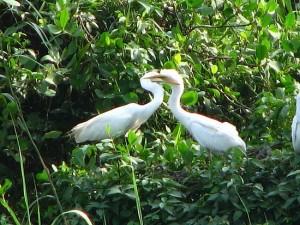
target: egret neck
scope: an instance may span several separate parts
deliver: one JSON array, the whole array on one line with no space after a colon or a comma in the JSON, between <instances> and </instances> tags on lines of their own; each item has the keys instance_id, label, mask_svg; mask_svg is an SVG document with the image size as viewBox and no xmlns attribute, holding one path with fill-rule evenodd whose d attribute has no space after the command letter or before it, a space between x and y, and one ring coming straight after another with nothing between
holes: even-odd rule
<instances>
[{"instance_id":1,"label":"egret neck","mask_svg":"<svg viewBox=\"0 0 300 225\"><path fill-rule=\"evenodd\" d=\"M300 118L300 95L297 95L296 100L296 117L299 118Z\"/></svg>"},{"instance_id":2,"label":"egret neck","mask_svg":"<svg viewBox=\"0 0 300 225\"><path fill-rule=\"evenodd\" d=\"M146 90L150 91L153 95L153 100L143 106L145 110L144 111L145 114L143 115L147 118L150 117L158 108L162 103L163 101L164 94L164 90L161 85L158 84L153 82L149 79L142 79L144 78L140 79L141 86Z\"/></svg>"},{"instance_id":3,"label":"egret neck","mask_svg":"<svg viewBox=\"0 0 300 225\"><path fill-rule=\"evenodd\" d=\"M185 117L184 115L188 113L186 111L182 109L180 102L180 100L184 90L184 85L182 84L180 85L172 85L172 92L168 102L168 105L170 109L174 115L179 121L183 123L184 122L183 118Z\"/></svg>"}]
</instances>

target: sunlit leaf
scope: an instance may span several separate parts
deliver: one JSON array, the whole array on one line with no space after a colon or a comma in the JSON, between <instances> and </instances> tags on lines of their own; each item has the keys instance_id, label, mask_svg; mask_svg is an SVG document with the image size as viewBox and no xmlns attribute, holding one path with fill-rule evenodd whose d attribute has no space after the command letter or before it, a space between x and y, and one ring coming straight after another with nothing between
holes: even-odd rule
<instances>
[{"instance_id":1,"label":"sunlit leaf","mask_svg":"<svg viewBox=\"0 0 300 225\"><path fill-rule=\"evenodd\" d=\"M0 184L0 196L6 193L8 189L9 190L11 188L12 184L11 180L7 179L4 179L4 184Z\"/></svg>"},{"instance_id":2,"label":"sunlit leaf","mask_svg":"<svg viewBox=\"0 0 300 225\"><path fill-rule=\"evenodd\" d=\"M100 37L100 38L99 42L101 47L103 47L110 46L111 42L110 36L108 32L103 32Z\"/></svg>"},{"instance_id":3,"label":"sunlit leaf","mask_svg":"<svg viewBox=\"0 0 300 225\"><path fill-rule=\"evenodd\" d=\"M290 12L292 13L290 13L286 16L284 24L285 26L286 27L284 28L291 29L295 26L296 22L296 18L294 13Z\"/></svg>"},{"instance_id":4,"label":"sunlit leaf","mask_svg":"<svg viewBox=\"0 0 300 225\"><path fill-rule=\"evenodd\" d=\"M178 53L173 56L173 60L178 66L181 62L181 57L180 53Z\"/></svg>"},{"instance_id":5,"label":"sunlit leaf","mask_svg":"<svg viewBox=\"0 0 300 225\"><path fill-rule=\"evenodd\" d=\"M267 2L267 6L269 14L270 13L274 13L278 6L277 2L275 0L271 0Z\"/></svg>"},{"instance_id":6,"label":"sunlit leaf","mask_svg":"<svg viewBox=\"0 0 300 225\"><path fill-rule=\"evenodd\" d=\"M67 24L70 18L69 12L67 8L64 8L60 13L60 25L63 30L65 29L65 27Z\"/></svg>"},{"instance_id":7,"label":"sunlit leaf","mask_svg":"<svg viewBox=\"0 0 300 225\"><path fill-rule=\"evenodd\" d=\"M210 69L211 69L212 74L216 74L218 70L218 66L216 65L211 65Z\"/></svg>"}]
</instances>

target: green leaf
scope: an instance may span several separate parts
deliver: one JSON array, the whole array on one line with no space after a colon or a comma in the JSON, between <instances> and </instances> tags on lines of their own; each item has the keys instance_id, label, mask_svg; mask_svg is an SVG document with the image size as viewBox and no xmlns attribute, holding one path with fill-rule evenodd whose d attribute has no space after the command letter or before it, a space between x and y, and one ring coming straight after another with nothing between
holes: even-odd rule
<instances>
[{"instance_id":1,"label":"green leaf","mask_svg":"<svg viewBox=\"0 0 300 225\"><path fill-rule=\"evenodd\" d=\"M296 21L295 14L292 12L290 13L286 16L284 26L285 24L285 28L290 29L294 28L296 23Z\"/></svg>"},{"instance_id":2,"label":"green leaf","mask_svg":"<svg viewBox=\"0 0 300 225\"><path fill-rule=\"evenodd\" d=\"M122 96L123 100L127 103L133 103L138 102L139 98L137 94L134 92L130 92L126 94L127 95Z\"/></svg>"},{"instance_id":3,"label":"green leaf","mask_svg":"<svg viewBox=\"0 0 300 225\"><path fill-rule=\"evenodd\" d=\"M107 195L110 195L121 194L122 192L120 188L120 185L116 185L111 187L108 189Z\"/></svg>"},{"instance_id":4,"label":"green leaf","mask_svg":"<svg viewBox=\"0 0 300 225\"><path fill-rule=\"evenodd\" d=\"M6 109L9 113L14 114L18 112L18 108L16 103L13 101L12 101L8 103L6 107Z\"/></svg>"},{"instance_id":5,"label":"green leaf","mask_svg":"<svg viewBox=\"0 0 300 225\"><path fill-rule=\"evenodd\" d=\"M67 24L70 18L70 16L67 8L64 8L60 13L60 25L63 30L65 29L65 27Z\"/></svg>"},{"instance_id":6,"label":"green leaf","mask_svg":"<svg viewBox=\"0 0 300 225\"><path fill-rule=\"evenodd\" d=\"M14 0L1 0L4 2L10 5L19 7L20 5L20 3Z\"/></svg>"},{"instance_id":7,"label":"green leaf","mask_svg":"<svg viewBox=\"0 0 300 225\"><path fill-rule=\"evenodd\" d=\"M124 45L123 39L121 38L116 38L115 41L116 46L121 49L123 49Z\"/></svg>"},{"instance_id":8,"label":"green leaf","mask_svg":"<svg viewBox=\"0 0 300 225\"><path fill-rule=\"evenodd\" d=\"M138 137L134 131L130 130L128 134L128 142L130 145L134 145L138 139Z\"/></svg>"},{"instance_id":9,"label":"green leaf","mask_svg":"<svg viewBox=\"0 0 300 225\"><path fill-rule=\"evenodd\" d=\"M50 33L55 34L55 35L61 33L62 32L60 28L55 25L51 24L50 24L48 25L47 26L47 27Z\"/></svg>"},{"instance_id":10,"label":"green leaf","mask_svg":"<svg viewBox=\"0 0 300 225\"><path fill-rule=\"evenodd\" d=\"M49 179L48 175L44 169L43 171L36 174L36 179L41 182L47 182Z\"/></svg>"},{"instance_id":11,"label":"green leaf","mask_svg":"<svg viewBox=\"0 0 300 225\"><path fill-rule=\"evenodd\" d=\"M262 27L267 27L269 24L270 26L270 24L272 20L272 16L268 14L265 14L261 19L261 23Z\"/></svg>"},{"instance_id":12,"label":"green leaf","mask_svg":"<svg viewBox=\"0 0 300 225\"><path fill-rule=\"evenodd\" d=\"M186 0L187 5L192 8L197 8L201 6L203 4L204 0Z\"/></svg>"},{"instance_id":13,"label":"green leaf","mask_svg":"<svg viewBox=\"0 0 300 225\"><path fill-rule=\"evenodd\" d=\"M173 60L177 66L178 65L181 63L181 57L180 53L178 53L173 56Z\"/></svg>"},{"instance_id":14,"label":"green leaf","mask_svg":"<svg viewBox=\"0 0 300 225\"><path fill-rule=\"evenodd\" d=\"M205 16L209 16L213 15L214 11L215 10L211 7L209 7L205 5L204 5L197 10L199 11L201 15Z\"/></svg>"},{"instance_id":15,"label":"green leaf","mask_svg":"<svg viewBox=\"0 0 300 225\"><path fill-rule=\"evenodd\" d=\"M211 65L210 69L211 69L212 74L216 74L218 70L218 66L216 65Z\"/></svg>"},{"instance_id":16,"label":"green leaf","mask_svg":"<svg viewBox=\"0 0 300 225\"><path fill-rule=\"evenodd\" d=\"M260 61L265 58L266 58L268 54L267 47L265 45L259 44L256 48L256 58Z\"/></svg>"},{"instance_id":17,"label":"green leaf","mask_svg":"<svg viewBox=\"0 0 300 225\"><path fill-rule=\"evenodd\" d=\"M108 32L103 32L100 37L99 43L100 45L100 47L105 47L110 46L111 42L110 35Z\"/></svg>"},{"instance_id":18,"label":"green leaf","mask_svg":"<svg viewBox=\"0 0 300 225\"><path fill-rule=\"evenodd\" d=\"M57 131L53 130L53 131L48 132L44 134L43 138L46 139L55 139L59 137L60 135L61 137L62 132L61 131Z\"/></svg>"},{"instance_id":19,"label":"green leaf","mask_svg":"<svg viewBox=\"0 0 300 225\"><path fill-rule=\"evenodd\" d=\"M190 106L195 105L198 101L198 93L194 91L189 91L185 92L182 96L182 98L181 98L184 105L186 105Z\"/></svg>"},{"instance_id":20,"label":"green leaf","mask_svg":"<svg viewBox=\"0 0 300 225\"><path fill-rule=\"evenodd\" d=\"M169 61L165 62L163 67L166 69L176 69L176 66L174 62L172 61Z\"/></svg>"},{"instance_id":21,"label":"green leaf","mask_svg":"<svg viewBox=\"0 0 300 225\"><path fill-rule=\"evenodd\" d=\"M241 217L243 214L243 212L238 210L239 211L235 211L233 217L233 221L237 221L240 217L241 219Z\"/></svg>"},{"instance_id":22,"label":"green leaf","mask_svg":"<svg viewBox=\"0 0 300 225\"><path fill-rule=\"evenodd\" d=\"M271 0L267 2L267 8L269 13L274 13L278 6L277 2L275 0Z\"/></svg>"},{"instance_id":23,"label":"green leaf","mask_svg":"<svg viewBox=\"0 0 300 225\"><path fill-rule=\"evenodd\" d=\"M0 186L0 195L4 195L7 191L8 190L11 188L12 184L11 180L7 179L5 179L4 182L3 186L1 183Z\"/></svg>"}]
</instances>

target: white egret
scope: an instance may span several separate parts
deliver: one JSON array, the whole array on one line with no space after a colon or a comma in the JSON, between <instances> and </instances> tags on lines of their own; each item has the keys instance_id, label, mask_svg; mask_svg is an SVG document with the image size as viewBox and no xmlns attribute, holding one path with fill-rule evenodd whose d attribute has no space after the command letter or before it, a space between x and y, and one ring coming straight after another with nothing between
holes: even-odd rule
<instances>
[{"instance_id":1,"label":"white egret","mask_svg":"<svg viewBox=\"0 0 300 225\"><path fill-rule=\"evenodd\" d=\"M292 126L292 141L293 147L295 151L295 152L300 153L300 94L298 94L296 98L296 113L293 119Z\"/></svg>"},{"instance_id":2,"label":"white egret","mask_svg":"<svg viewBox=\"0 0 300 225\"><path fill-rule=\"evenodd\" d=\"M157 83L152 81L153 79L155 82L155 75L159 75L157 71L152 71L145 74L146 77L140 79L141 86L145 89L149 91L154 95L153 100L148 103L144 105L141 105L133 103L113 109L104 113L94 117L87 121L77 125L72 129L70 133L75 139L76 143L79 143L87 141L99 141L103 139L114 138L126 134L130 130L135 130L139 128L142 124L146 122L151 115L156 111L163 101L164 90L161 85Z\"/></svg>"},{"instance_id":3,"label":"white egret","mask_svg":"<svg viewBox=\"0 0 300 225\"><path fill-rule=\"evenodd\" d=\"M172 93L169 99L168 104L169 107L176 119L184 125L189 132L199 144L214 152L224 152L234 147L238 147L244 151L246 151L246 146L244 141L240 138L237 130L235 126L227 122L222 122L199 114L193 113L188 112L183 109L180 104L180 99L183 93L184 89L184 85L183 80L180 76L176 70L166 69L161 70L159 75L157 74L146 74L143 78L149 78L154 77L158 80L164 81L171 84L172 88Z\"/></svg>"}]
</instances>

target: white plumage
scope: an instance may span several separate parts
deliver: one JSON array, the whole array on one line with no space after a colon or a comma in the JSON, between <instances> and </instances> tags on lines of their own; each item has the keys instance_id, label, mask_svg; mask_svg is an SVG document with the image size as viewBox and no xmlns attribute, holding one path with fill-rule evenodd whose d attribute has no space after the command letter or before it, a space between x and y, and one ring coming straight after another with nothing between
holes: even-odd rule
<instances>
[{"instance_id":1,"label":"white plumage","mask_svg":"<svg viewBox=\"0 0 300 225\"><path fill-rule=\"evenodd\" d=\"M168 102L169 107L176 119L184 125L189 132L199 144L207 148L212 151L217 152L224 152L234 147L238 147L244 151L246 151L246 145L244 141L240 138L237 130L235 126L227 122L221 122L217 120L198 114L194 113L190 113L182 109L180 105L180 99L183 93L184 89L184 85L182 79L176 70L162 69L159 75L155 74L149 75L146 76L153 76L169 83L172 85L172 93Z\"/></svg>"},{"instance_id":2,"label":"white plumage","mask_svg":"<svg viewBox=\"0 0 300 225\"><path fill-rule=\"evenodd\" d=\"M71 131L71 135L75 138L76 143L81 143L87 141L99 141L103 139L114 138L126 134L130 129L135 130L139 128L142 124L146 122L151 115L156 111L163 101L163 95L164 91L160 84L151 81L151 78L144 78L146 77L140 79L141 86L145 89L151 92L154 96L153 100L147 104L141 105L133 103L113 109L104 113L94 117L87 121L79 124L74 127ZM155 71L144 74L147 75L154 75L152 76L159 74Z\"/></svg>"},{"instance_id":3,"label":"white plumage","mask_svg":"<svg viewBox=\"0 0 300 225\"><path fill-rule=\"evenodd\" d=\"M298 94L296 98L296 113L293 119L292 126L292 141L293 147L295 151L295 152L300 153L300 94Z\"/></svg>"}]
</instances>

